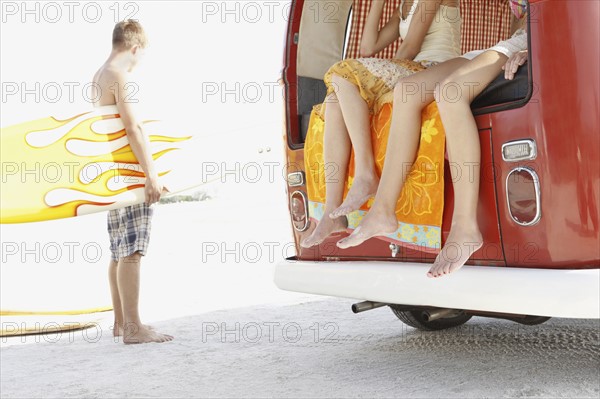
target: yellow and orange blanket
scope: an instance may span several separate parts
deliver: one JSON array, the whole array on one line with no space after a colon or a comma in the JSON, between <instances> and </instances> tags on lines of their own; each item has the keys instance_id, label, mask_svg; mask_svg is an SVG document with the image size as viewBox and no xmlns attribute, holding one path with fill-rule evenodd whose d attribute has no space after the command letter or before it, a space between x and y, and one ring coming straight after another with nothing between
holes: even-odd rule
<instances>
[{"instance_id":1,"label":"yellow and orange blanket","mask_svg":"<svg viewBox=\"0 0 600 399\"><path fill-rule=\"evenodd\" d=\"M441 228L444 204L444 178L445 134L435 101L422 111L422 122L421 137L416 160L411 168L396 207L398 226L396 233L381 238L390 242L427 252L437 252L441 247ZM309 215L316 223L324 217L325 187L325 172L323 152L324 121L318 105L312 110L305 145L305 163L309 204ZM377 173L381 175L385 158L393 108L393 93L389 93L377 100L376 112L371 116L371 133ZM372 204L372 199L359 210L348 215L349 229L356 229ZM354 162L352 153L345 189L345 196L352 184L354 173Z\"/></svg>"}]
</instances>

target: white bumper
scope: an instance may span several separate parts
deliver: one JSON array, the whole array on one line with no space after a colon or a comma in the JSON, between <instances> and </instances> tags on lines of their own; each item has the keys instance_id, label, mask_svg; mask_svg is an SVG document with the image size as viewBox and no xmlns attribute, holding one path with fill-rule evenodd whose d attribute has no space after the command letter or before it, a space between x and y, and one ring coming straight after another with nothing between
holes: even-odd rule
<instances>
[{"instance_id":1,"label":"white bumper","mask_svg":"<svg viewBox=\"0 0 600 399\"><path fill-rule=\"evenodd\" d=\"M286 260L277 264L274 281L277 286L283 290L396 304L417 305L541 316L573 318L600 318L600 269L576 270L561 270L466 266L452 275L434 279L427 278L426 273L431 265L412 263L377 262L315 262Z\"/></svg>"}]
</instances>

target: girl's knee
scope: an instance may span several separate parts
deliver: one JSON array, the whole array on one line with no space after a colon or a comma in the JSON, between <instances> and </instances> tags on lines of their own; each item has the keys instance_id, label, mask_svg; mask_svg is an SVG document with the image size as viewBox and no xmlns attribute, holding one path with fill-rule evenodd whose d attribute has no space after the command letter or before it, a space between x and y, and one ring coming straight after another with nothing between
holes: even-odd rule
<instances>
[{"instance_id":1,"label":"girl's knee","mask_svg":"<svg viewBox=\"0 0 600 399\"><path fill-rule=\"evenodd\" d=\"M393 95L394 93L394 104L402 104L402 106L412 106L421 108L425 105L422 104L423 98L421 88L416 82L406 79L400 79L394 88Z\"/></svg>"},{"instance_id":2,"label":"girl's knee","mask_svg":"<svg viewBox=\"0 0 600 399\"><path fill-rule=\"evenodd\" d=\"M339 75L334 73L331 77L331 82L333 86L334 90L334 92L336 92L342 87L348 87L352 86L350 82L348 82L348 80L343 77Z\"/></svg>"},{"instance_id":3,"label":"girl's knee","mask_svg":"<svg viewBox=\"0 0 600 399\"><path fill-rule=\"evenodd\" d=\"M335 96L335 100L337 101L337 94L339 90L341 84L343 84L343 78L337 74L333 73L330 78L330 85L329 89L331 90L331 94Z\"/></svg>"},{"instance_id":4,"label":"girl's knee","mask_svg":"<svg viewBox=\"0 0 600 399\"><path fill-rule=\"evenodd\" d=\"M324 101L327 105L327 107L331 107L329 106L335 107L339 107L339 103L337 95L335 92L330 92L326 97Z\"/></svg>"},{"instance_id":5,"label":"girl's knee","mask_svg":"<svg viewBox=\"0 0 600 399\"><path fill-rule=\"evenodd\" d=\"M436 84L434 91L434 97L440 109L449 107L469 105L470 103L470 99L468 95L467 87L458 79L454 79L452 75Z\"/></svg>"}]
</instances>

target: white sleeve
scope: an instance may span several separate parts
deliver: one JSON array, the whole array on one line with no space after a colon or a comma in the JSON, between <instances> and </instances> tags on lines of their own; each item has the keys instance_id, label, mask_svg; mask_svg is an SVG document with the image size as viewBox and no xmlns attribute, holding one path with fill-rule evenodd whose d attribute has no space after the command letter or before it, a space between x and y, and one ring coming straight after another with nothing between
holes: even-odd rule
<instances>
[{"instance_id":1,"label":"white sleeve","mask_svg":"<svg viewBox=\"0 0 600 399\"><path fill-rule=\"evenodd\" d=\"M518 29L513 35L510 39L500 42L496 45L488 49L484 50L478 50L472 51L461 56L464 58L471 60L483 53L490 50L496 51L505 55L510 58L513 54L520 51L527 50L528 46L527 32L523 29Z\"/></svg>"},{"instance_id":2,"label":"white sleeve","mask_svg":"<svg viewBox=\"0 0 600 399\"><path fill-rule=\"evenodd\" d=\"M513 54L523 50L527 50L528 46L528 39L527 32L523 29L518 29L515 33L510 39L500 42L496 45L490 48L489 50L497 51L505 55L510 58Z\"/></svg>"}]
</instances>

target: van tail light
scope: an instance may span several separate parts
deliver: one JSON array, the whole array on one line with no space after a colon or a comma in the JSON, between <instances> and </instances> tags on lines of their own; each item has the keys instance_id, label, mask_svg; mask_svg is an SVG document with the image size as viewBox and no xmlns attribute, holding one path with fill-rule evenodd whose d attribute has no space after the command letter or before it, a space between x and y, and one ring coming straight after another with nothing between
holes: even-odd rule
<instances>
[{"instance_id":1,"label":"van tail light","mask_svg":"<svg viewBox=\"0 0 600 399\"><path fill-rule=\"evenodd\" d=\"M536 159L537 155L537 146L535 141L531 139L527 139L523 140L519 140L510 142L503 144L502 149L502 156L504 161L509 162L515 162L527 160L532 160Z\"/></svg>"},{"instance_id":2,"label":"van tail light","mask_svg":"<svg viewBox=\"0 0 600 399\"><path fill-rule=\"evenodd\" d=\"M287 181L289 186L292 187L297 187L301 186L305 184L304 172L296 172L288 174Z\"/></svg>"},{"instance_id":3,"label":"van tail light","mask_svg":"<svg viewBox=\"0 0 600 399\"><path fill-rule=\"evenodd\" d=\"M300 191L295 191L290 198L290 207L292 218L292 222L294 229L300 232L307 230L309 226L308 209L308 203L306 195Z\"/></svg>"},{"instance_id":4,"label":"van tail light","mask_svg":"<svg viewBox=\"0 0 600 399\"><path fill-rule=\"evenodd\" d=\"M538 176L532 169L525 167L516 167L508 174L506 182L507 202L511 218L518 224L522 226L530 226L536 224L541 219L541 207L540 184Z\"/></svg>"}]
</instances>

